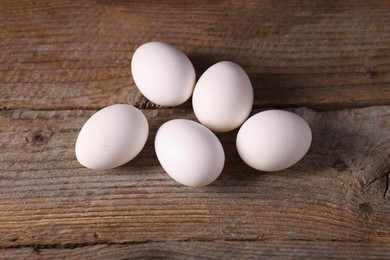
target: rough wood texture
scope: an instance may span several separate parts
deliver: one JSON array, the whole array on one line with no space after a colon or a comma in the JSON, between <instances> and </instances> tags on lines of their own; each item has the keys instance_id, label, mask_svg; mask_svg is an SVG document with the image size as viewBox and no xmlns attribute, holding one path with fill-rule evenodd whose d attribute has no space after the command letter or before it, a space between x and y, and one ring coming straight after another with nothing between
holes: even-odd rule
<instances>
[{"instance_id":1,"label":"rough wood texture","mask_svg":"<svg viewBox=\"0 0 390 260\"><path fill-rule=\"evenodd\" d=\"M257 241L216 241L212 243L208 242L194 242L153 242L140 244L120 245L101 245L87 246L75 248L63 248L59 247L55 249L51 248L22 248L17 251L13 249L0 250L0 254L4 257L10 259L20 258L31 259L73 259L77 260L82 259L190 259L260 259L290 259L293 254L295 259L339 259L343 258L360 259L381 259L386 259L389 257L388 248L388 243L370 243L348 242L329 242L319 241L315 242L303 241L271 241L267 242Z\"/></svg>"},{"instance_id":2,"label":"rough wood texture","mask_svg":"<svg viewBox=\"0 0 390 260\"><path fill-rule=\"evenodd\" d=\"M130 74L130 60L136 47L147 41L158 40L173 44L188 54L198 70L198 75L210 65L221 60L232 60L243 66L249 74L255 88L255 106L306 106L326 108L390 104L390 2L386 0L380 1L307 1L301 2L281 1L277 3L270 1L107 1L62 1L1 0L0 5L0 81L1 87L0 106L4 108L22 107L36 109L97 108L118 102L134 104L143 107L151 105L137 91Z\"/></svg>"},{"instance_id":3,"label":"rough wood texture","mask_svg":"<svg viewBox=\"0 0 390 260\"><path fill-rule=\"evenodd\" d=\"M1 173L0 218L0 246L70 243L80 243L202 239L259 240L269 239L367 241L390 242L390 207L387 196L388 175L383 176L389 168L390 140L390 106L361 109L321 112L304 109L292 110L305 118L313 128L314 139L310 152L299 164L285 171L272 173L258 173L243 164L235 151L235 132L220 135L227 157L225 169L219 179L208 187L196 189L184 187L172 181L159 165L153 150L154 135L159 125L170 118L193 118L192 110L169 109L143 110L151 123L151 134L145 149L136 159L124 166L113 170L97 171L85 169L77 163L74 153L74 143L80 127L94 111L73 110L69 111L2 111L0 119L0 135L2 156L0 163Z\"/></svg>"},{"instance_id":4,"label":"rough wood texture","mask_svg":"<svg viewBox=\"0 0 390 260\"><path fill-rule=\"evenodd\" d=\"M66 258L77 259L92 258L111 259L160 257L178 259L196 259L200 256L211 259L264 258L390 258L387 248L390 238L389 176L390 172L390 1L196 1L142 1L0 0L0 258ZM177 184L164 173L154 154L153 141L155 133L160 124L172 118L194 118L189 102L177 108L159 108L143 98L132 81L129 64L134 51L140 44L153 40L168 42L183 50L194 63L198 76L209 66L221 60L235 61L246 69L253 83L255 95L255 112L270 107L285 107L303 116L313 128L313 145L305 158L291 169L274 173L262 173L251 169L240 160L235 149L235 132L220 135L227 157L226 166L220 178L209 187L192 189ZM128 103L143 109L151 125L151 134L144 150L135 160L119 168L108 171L92 171L79 166L74 154L74 145L79 129L96 110L113 103Z\"/></svg>"}]
</instances>

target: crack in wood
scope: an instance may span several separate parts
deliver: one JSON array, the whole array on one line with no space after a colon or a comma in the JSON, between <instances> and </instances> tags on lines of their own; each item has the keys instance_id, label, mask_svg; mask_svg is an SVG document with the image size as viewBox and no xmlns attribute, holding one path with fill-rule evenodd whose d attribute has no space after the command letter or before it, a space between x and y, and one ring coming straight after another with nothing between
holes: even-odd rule
<instances>
[{"instance_id":1,"label":"crack in wood","mask_svg":"<svg viewBox=\"0 0 390 260\"><path fill-rule=\"evenodd\" d=\"M378 104L374 102L371 103L353 104L333 103L331 104L305 104L301 103L293 104L254 104L251 110L262 109L282 109L291 108L306 107L318 112L323 111L338 111L348 109L354 109L374 107L378 106ZM42 107L41 108L27 107L19 106L21 107L0 106L0 112L7 111L19 110L40 111L49 111L80 110L93 111L102 109L107 106L71 106L73 107L64 106L58 105L60 106L55 106L46 108ZM128 103L130 105L142 110L152 110L169 109L173 107L165 107L157 105L149 101L142 102ZM180 108L192 109L192 104L188 101L181 105L180 104ZM390 102L383 102L379 105L385 106L390 105ZM110 104L106 105L109 106Z\"/></svg>"},{"instance_id":2,"label":"crack in wood","mask_svg":"<svg viewBox=\"0 0 390 260\"><path fill-rule=\"evenodd\" d=\"M38 254L40 254L40 251L46 249L72 249L86 247L100 245L120 245L127 246L125 245L143 244L151 242L162 242L160 241L150 241L147 240L143 241L135 241L117 242L105 241L101 241L90 243L66 243L44 244L32 244L20 245L4 246L0 246L0 250L5 249L14 249L27 248L31 248Z\"/></svg>"},{"instance_id":3,"label":"crack in wood","mask_svg":"<svg viewBox=\"0 0 390 260\"><path fill-rule=\"evenodd\" d=\"M386 184L384 193L383 198L384 199L388 198L387 197L387 195L389 188L389 180L390 170L389 170L386 175Z\"/></svg>"},{"instance_id":4,"label":"crack in wood","mask_svg":"<svg viewBox=\"0 0 390 260\"><path fill-rule=\"evenodd\" d=\"M297 241L314 242L346 242L361 243L365 243L366 241L360 239L356 240L325 239L309 239L301 238L293 239L269 238L262 236L254 238L237 238L215 239L206 239L190 238L179 240L152 240L130 241L121 242L105 241L101 241L90 243L66 243L44 244L32 244L20 245L4 246L0 246L0 250L6 250L26 248L30 248L40 256L41 251L47 249L71 249L81 248L100 245L115 246L123 246L138 245L152 243L171 243L204 242L232 242L278 242L276 243L285 242Z\"/></svg>"},{"instance_id":5,"label":"crack in wood","mask_svg":"<svg viewBox=\"0 0 390 260\"><path fill-rule=\"evenodd\" d=\"M283 242L294 241L317 242L350 242L361 243L366 241L360 240L345 240L345 241L337 239L326 239L322 240L298 238L299 239L291 239L269 238L263 238L263 235L258 238L238 238L216 239L201 239L191 238L180 240L152 240L130 241L122 242L104 241L100 241L92 243L67 243L45 244L30 244L22 245L4 246L0 246L0 250L30 248L37 254L40 255L41 251L47 249L73 249L94 246L100 245L115 246L123 246L138 245L152 243L156 243L173 242L177 243L196 242L209 242L209 243L225 241L228 242Z\"/></svg>"},{"instance_id":6,"label":"crack in wood","mask_svg":"<svg viewBox=\"0 0 390 260\"><path fill-rule=\"evenodd\" d=\"M390 168L389 170L370 181L366 186L366 188L367 188L373 184L375 182L385 177L386 178L385 185L385 190L383 194L383 199L385 199L387 198L387 194L389 190L390 172Z\"/></svg>"}]
</instances>

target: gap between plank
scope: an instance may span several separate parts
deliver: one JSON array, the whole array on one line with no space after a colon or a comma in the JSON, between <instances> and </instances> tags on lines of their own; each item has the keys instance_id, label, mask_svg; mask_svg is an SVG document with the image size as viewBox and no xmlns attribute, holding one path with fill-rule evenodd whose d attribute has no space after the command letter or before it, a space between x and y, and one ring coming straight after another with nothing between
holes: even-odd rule
<instances>
[{"instance_id":1,"label":"gap between plank","mask_svg":"<svg viewBox=\"0 0 390 260\"><path fill-rule=\"evenodd\" d=\"M390 99L389 102L379 103L373 103L357 105L330 104L324 105L307 105L303 104L295 105L290 104L282 105L254 105L251 110L268 109L281 109L294 108L305 107L313 110L317 112L334 111L339 111L347 109L359 109L372 107L383 106L390 106ZM12 111L16 110L35 111L72 111L76 110L93 111L97 111L102 109L107 106L85 107L64 107L42 108L20 107L0 107L0 111ZM160 110L169 109L192 110L192 105L182 105L174 107L164 107L152 104L152 106L146 105L147 106L132 105L135 107L142 110Z\"/></svg>"},{"instance_id":2,"label":"gap between plank","mask_svg":"<svg viewBox=\"0 0 390 260\"><path fill-rule=\"evenodd\" d=\"M43 244L32 244L20 245L4 246L0 246L0 250L9 249L32 248L37 252L43 249L73 249L86 247L99 245L116 246L122 246L143 244L152 243L159 243L163 242L170 243L170 242L175 243L198 242L230 242L288 242L293 241L316 242L333 242L364 243L369 241L359 240L344 240L334 239L326 240L316 239L312 240L308 239L291 239L269 238L264 238L260 237L259 239L246 238L238 239L196 239L192 238L180 240L152 240L130 241L121 242L103 241L80 243L65 243Z\"/></svg>"}]
</instances>

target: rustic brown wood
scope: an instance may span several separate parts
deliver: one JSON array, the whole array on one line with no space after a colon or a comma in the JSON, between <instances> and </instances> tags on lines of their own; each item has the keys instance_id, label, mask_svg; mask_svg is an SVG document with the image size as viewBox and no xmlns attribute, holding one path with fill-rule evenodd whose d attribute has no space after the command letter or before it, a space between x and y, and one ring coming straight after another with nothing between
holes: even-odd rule
<instances>
[{"instance_id":1,"label":"rustic brown wood","mask_svg":"<svg viewBox=\"0 0 390 260\"><path fill-rule=\"evenodd\" d=\"M149 1L0 0L0 258L86 259L90 258L113 259L157 257L195 259L200 255L210 259L281 258L311 258L390 259L387 246L390 241L390 206L389 202L390 148L390 2L386 0L374 1ZM153 139L159 125L172 118L194 118L190 102L176 108L160 108L144 99L132 81L129 65L133 52L140 44L153 40L167 42L184 51L194 63L198 76L213 63L223 60L236 61L247 71L253 83L255 96L253 113L269 107L283 107L302 115L313 128L313 145L305 158L291 169L274 173L262 173L251 169L240 160L235 149L235 132L219 135L227 154L226 166L220 178L210 186L194 189L179 185L165 174L154 154ZM98 108L115 103L132 104L142 109L151 123L151 134L145 148L135 160L119 168L107 171L93 171L81 167L75 158L74 145L78 132L83 124Z\"/></svg>"},{"instance_id":2,"label":"rustic brown wood","mask_svg":"<svg viewBox=\"0 0 390 260\"><path fill-rule=\"evenodd\" d=\"M0 250L1 256L10 259L20 258L29 259L56 259L60 258L80 260L81 259L201 259L256 259L260 258L273 259L280 259L291 258L291 254L300 259L339 259L343 258L356 259L389 259L388 243L372 243L329 241L328 242L320 241L315 242L311 241L270 241L266 242L258 241L216 241L212 243L208 242L194 242L150 242L141 244L119 245L98 245L73 248L62 248L59 246L56 248L40 248L36 247L22 248L17 251L13 249Z\"/></svg>"},{"instance_id":3,"label":"rustic brown wood","mask_svg":"<svg viewBox=\"0 0 390 260\"><path fill-rule=\"evenodd\" d=\"M94 111L77 110L59 111L41 111L19 110L1 112L0 123L1 174L0 191L0 246L30 245L70 243L114 243L147 241L196 240L324 240L390 242L390 208L387 192L390 146L390 106L380 106L371 108L321 112L302 108L292 110L305 118L312 127L314 135L312 147L306 157L299 163L288 170L272 173L261 173L246 167L235 151L235 132L219 135L226 151L227 159L225 168L219 179L211 185L203 188L195 189L182 186L171 180L158 163L153 149L153 138L159 125L172 118L194 118L192 110L187 109L150 109L144 111L151 125L151 133L146 147L136 159L122 167L113 170L95 171L81 167L75 158L74 145L80 127Z\"/></svg>"},{"instance_id":4,"label":"rustic brown wood","mask_svg":"<svg viewBox=\"0 0 390 260\"><path fill-rule=\"evenodd\" d=\"M386 0L378 1L278 1L187 1L97 1L1 0L0 5L0 107L4 109L20 108L47 109L99 108L114 103L128 103L143 107L151 106L137 90L131 78L129 64L135 48L145 42L155 40L171 43L185 52L196 66L199 76L209 65L222 60L235 61L245 68L253 81L256 106L305 106L321 108L359 107L370 105L390 105L390 2Z\"/></svg>"}]
</instances>

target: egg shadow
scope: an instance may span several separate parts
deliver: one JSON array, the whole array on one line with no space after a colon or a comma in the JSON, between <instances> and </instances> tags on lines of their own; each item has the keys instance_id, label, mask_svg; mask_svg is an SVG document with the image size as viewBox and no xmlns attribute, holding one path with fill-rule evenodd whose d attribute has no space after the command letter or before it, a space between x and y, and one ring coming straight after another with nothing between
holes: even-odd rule
<instances>
[{"instance_id":1,"label":"egg shadow","mask_svg":"<svg viewBox=\"0 0 390 260\"><path fill-rule=\"evenodd\" d=\"M229 186L233 185L240 186L248 186L253 183L264 181L278 182L283 178L291 177L300 179L311 178L324 174L335 178L341 174L350 174L366 161L372 160L372 158L366 158L361 152L361 147L375 147L375 140L370 136L368 131L361 130L354 128L355 121L352 119L345 120L340 125L340 118L337 118L337 111L325 111L319 112L312 109L300 107L301 108L291 108L285 109L299 115L305 119L311 127L313 136L311 146L305 156L294 165L282 171L270 172L265 172L256 170L250 167L240 158L235 145L237 130L226 133L216 133L221 142L225 150L226 161L224 169L220 176L211 186L226 186L226 190L230 190ZM383 156L379 156L372 169L367 169L366 175L365 179L373 179L382 172L377 169L383 167L383 162L387 160L388 155L383 153ZM265 109L254 109L251 114L255 114Z\"/></svg>"},{"instance_id":2,"label":"egg shadow","mask_svg":"<svg viewBox=\"0 0 390 260\"><path fill-rule=\"evenodd\" d=\"M330 112L319 112L313 109L330 108L324 105L311 102L302 98L298 102L293 99L299 96L310 97L310 88L305 88L304 79L299 78L296 74L290 75L282 71L278 73L249 73L248 75L253 85L255 104L251 112L251 116L263 110L276 108L288 110L302 116L310 124L313 134L313 141L308 153L296 164L286 170L274 172L263 172L254 169L245 164L239 156L235 144L238 129L227 133L216 133L224 148L226 159L224 168L219 178L209 187L229 185L250 185L250 181L270 180L271 176L279 177L298 176L323 174L327 170L332 169L340 173L349 171L352 165L351 157L359 158L358 144L362 134L358 132L351 132L348 128L354 128L353 120L341 126L338 120L332 121L332 116L327 116L327 120L323 121L324 116ZM128 169L143 167L147 168L151 166L161 167L161 172L164 172L157 159L154 148L154 140L157 130L163 122L176 118L173 111L168 117L164 118L147 117L150 124L150 133L146 145L139 155L122 167ZM228 60L238 63L246 70L245 64L226 55L197 53L193 52L188 55L196 70L197 80L211 65L224 60ZM173 109L186 110L191 115L189 119L197 121L192 111L191 98L188 101ZM373 145L375 140L365 135L365 143ZM301 107L303 103L310 107Z\"/></svg>"},{"instance_id":3,"label":"egg shadow","mask_svg":"<svg viewBox=\"0 0 390 260\"><path fill-rule=\"evenodd\" d=\"M210 67L215 64L219 62L228 60L229 61L233 61L235 60L231 60L229 56L225 55L219 55L211 53L206 54L202 53L190 53L189 52L188 57L191 61L195 69L196 75L196 80L198 80L201 75Z\"/></svg>"},{"instance_id":4,"label":"egg shadow","mask_svg":"<svg viewBox=\"0 0 390 260\"><path fill-rule=\"evenodd\" d=\"M118 168L125 168L128 170L134 170L131 168L145 168L153 166L158 166L159 164L156 154L155 155L154 142L155 136L158 129L158 125L153 124L149 126L149 133L148 138L143 149L141 151L135 158L123 165ZM143 171L143 173L147 173L147 171Z\"/></svg>"},{"instance_id":5,"label":"egg shadow","mask_svg":"<svg viewBox=\"0 0 390 260\"><path fill-rule=\"evenodd\" d=\"M295 170L300 174L310 176L322 174L335 174L334 176L341 174L359 174L362 182L365 179L371 179L378 175L378 167L382 165L388 155L378 148L376 144L378 142L371 133L373 125L362 117L358 119L354 111L349 109L330 111L317 111L310 108L300 108L292 108L286 109L299 115L305 119L311 127L313 136L311 146L307 154L295 165L288 169ZM370 148L370 152L361 152L368 147ZM357 112L363 114L365 112ZM355 172L360 170L360 173Z\"/></svg>"},{"instance_id":6,"label":"egg shadow","mask_svg":"<svg viewBox=\"0 0 390 260\"><path fill-rule=\"evenodd\" d=\"M217 180L217 182L222 180L225 181L244 181L244 182L252 180L259 178L258 174L259 172L245 164L243 160L240 157L237 151L236 146L236 138L238 131L238 129L225 133L216 133L216 135L221 142L224 149L225 155L225 163L224 168L220 176Z\"/></svg>"}]
</instances>

